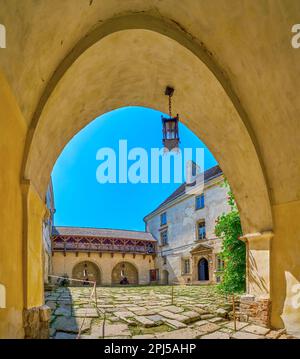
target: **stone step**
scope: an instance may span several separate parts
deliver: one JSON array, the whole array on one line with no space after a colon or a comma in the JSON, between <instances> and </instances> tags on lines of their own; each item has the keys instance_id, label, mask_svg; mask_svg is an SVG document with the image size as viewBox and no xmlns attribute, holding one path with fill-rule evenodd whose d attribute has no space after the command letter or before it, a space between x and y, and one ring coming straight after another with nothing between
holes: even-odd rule
<instances>
[{"instance_id":1,"label":"stone step","mask_svg":"<svg viewBox=\"0 0 300 359\"><path fill-rule=\"evenodd\" d=\"M134 319L141 325L146 328L148 327L152 327L156 326L156 323L153 321L143 316L135 316Z\"/></svg>"},{"instance_id":2,"label":"stone step","mask_svg":"<svg viewBox=\"0 0 300 359\"><path fill-rule=\"evenodd\" d=\"M179 321L170 319L165 319L164 322L169 326L174 329L179 329L188 327L187 326L187 325Z\"/></svg>"}]
</instances>

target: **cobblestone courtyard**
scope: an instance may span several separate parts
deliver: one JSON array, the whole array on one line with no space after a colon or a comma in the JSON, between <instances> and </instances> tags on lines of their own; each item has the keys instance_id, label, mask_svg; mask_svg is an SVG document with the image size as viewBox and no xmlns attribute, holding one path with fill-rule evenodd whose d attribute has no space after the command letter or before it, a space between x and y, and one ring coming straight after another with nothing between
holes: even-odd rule
<instances>
[{"instance_id":1,"label":"cobblestone courtyard","mask_svg":"<svg viewBox=\"0 0 300 359\"><path fill-rule=\"evenodd\" d=\"M172 301L172 286L153 286L149 287L97 287L97 306L90 298L92 289L85 287L58 288L54 291L45 293L46 304L52 309L50 336L55 339L100 339L104 337L121 339L125 338L166 339L212 339L216 338L225 339L238 339L289 338L282 330L276 331L244 322L237 322L237 329L236 333L231 319L232 304L223 296L219 294L213 286L173 286L173 304Z\"/></svg>"}]
</instances>

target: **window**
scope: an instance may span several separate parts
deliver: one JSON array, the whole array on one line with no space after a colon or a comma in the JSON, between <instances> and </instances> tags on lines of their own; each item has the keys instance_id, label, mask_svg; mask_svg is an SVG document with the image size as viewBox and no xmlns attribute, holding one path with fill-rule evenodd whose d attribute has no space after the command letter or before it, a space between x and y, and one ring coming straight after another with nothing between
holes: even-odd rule
<instances>
[{"instance_id":1,"label":"window","mask_svg":"<svg viewBox=\"0 0 300 359\"><path fill-rule=\"evenodd\" d=\"M162 256L163 265L167 264L167 257L166 256Z\"/></svg>"},{"instance_id":2,"label":"window","mask_svg":"<svg viewBox=\"0 0 300 359\"><path fill-rule=\"evenodd\" d=\"M195 206L196 210L204 208L204 194L202 194L200 195L195 198L195 203L196 201Z\"/></svg>"},{"instance_id":3,"label":"window","mask_svg":"<svg viewBox=\"0 0 300 359\"><path fill-rule=\"evenodd\" d=\"M161 232L161 245L165 246L166 245L168 244L168 232L169 231L165 230Z\"/></svg>"},{"instance_id":4,"label":"window","mask_svg":"<svg viewBox=\"0 0 300 359\"><path fill-rule=\"evenodd\" d=\"M201 240L206 238L206 231L205 222L203 221L198 223L198 240Z\"/></svg>"},{"instance_id":5,"label":"window","mask_svg":"<svg viewBox=\"0 0 300 359\"><path fill-rule=\"evenodd\" d=\"M162 213L160 217L161 221L161 226L168 224L167 223L167 213L165 212L163 213Z\"/></svg>"},{"instance_id":6,"label":"window","mask_svg":"<svg viewBox=\"0 0 300 359\"><path fill-rule=\"evenodd\" d=\"M217 271L223 271L224 269L224 262L219 255L218 257L217 255Z\"/></svg>"},{"instance_id":7,"label":"window","mask_svg":"<svg viewBox=\"0 0 300 359\"><path fill-rule=\"evenodd\" d=\"M189 259L185 259L183 262L183 270L184 274L189 274L190 272L190 261Z\"/></svg>"}]
</instances>

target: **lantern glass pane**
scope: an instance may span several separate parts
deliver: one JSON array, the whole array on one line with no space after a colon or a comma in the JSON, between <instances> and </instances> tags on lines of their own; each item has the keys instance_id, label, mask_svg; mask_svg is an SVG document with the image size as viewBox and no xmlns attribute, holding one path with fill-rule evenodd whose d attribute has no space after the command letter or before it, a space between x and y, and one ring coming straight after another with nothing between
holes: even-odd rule
<instances>
[{"instance_id":1,"label":"lantern glass pane","mask_svg":"<svg viewBox=\"0 0 300 359\"><path fill-rule=\"evenodd\" d=\"M167 139L174 139L175 137L175 128L176 126L175 121L169 121L166 123L167 131Z\"/></svg>"}]
</instances>

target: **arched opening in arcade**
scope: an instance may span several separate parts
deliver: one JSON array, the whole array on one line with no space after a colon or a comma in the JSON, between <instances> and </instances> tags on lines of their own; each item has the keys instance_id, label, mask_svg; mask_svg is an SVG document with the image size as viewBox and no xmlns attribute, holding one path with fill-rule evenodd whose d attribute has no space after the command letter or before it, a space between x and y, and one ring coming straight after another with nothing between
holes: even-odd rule
<instances>
[{"instance_id":1,"label":"arched opening in arcade","mask_svg":"<svg viewBox=\"0 0 300 359\"><path fill-rule=\"evenodd\" d=\"M136 285L139 283L138 278L138 271L136 267L131 263L127 262L120 262L113 268L112 273L112 284L115 285Z\"/></svg>"},{"instance_id":2,"label":"arched opening in arcade","mask_svg":"<svg viewBox=\"0 0 300 359\"><path fill-rule=\"evenodd\" d=\"M101 284L101 273L99 268L95 263L88 261L78 262L73 268L72 273L72 278L82 281L83 282L75 282L75 284L80 285L88 285L89 281L96 282L97 286Z\"/></svg>"}]
</instances>

